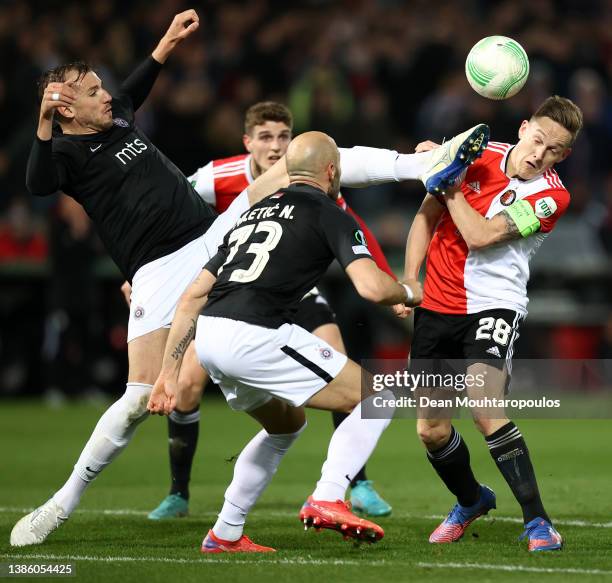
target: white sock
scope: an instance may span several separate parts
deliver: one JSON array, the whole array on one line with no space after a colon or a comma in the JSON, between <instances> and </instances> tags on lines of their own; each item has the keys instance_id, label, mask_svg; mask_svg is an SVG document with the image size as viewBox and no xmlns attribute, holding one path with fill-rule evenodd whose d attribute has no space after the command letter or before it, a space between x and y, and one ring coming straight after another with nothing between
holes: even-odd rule
<instances>
[{"instance_id":1,"label":"white sock","mask_svg":"<svg viewBox=\"0 0 612 583\"><path fill-rule=\"evenodd\" d=\"M428 169L431 156L431 152L420 152L422 153L406 154L399 154L395 162L395 173L397 181L412 180L419 180L421 175Z\"/></svg>"},{"instance_id":2,"label":"white sock","mask_svg":"<svg viewBox=\"0 0 612 583\"><path fill-rule=\"evenodd\" d=\"M54 501L65 510L68 517L79 503L81 496L89 484L127 445L131 439L139 423L149 416L146 407L152 389L152 385L140 383L127 383L126 391L101 417L75 465L74 470L65 484L53 497Z\"/></svg>"},{"instance_id":3,"label":"white sock","mask_svg":"<svg viewBox=\"0 0 612 583\"><path fill-rule=\"evenodd\" d=\"M381 435L391 422L391 418L385 419L361 419L361 402L352 412L336 429L330 441L327 458L323 465L321 476L312 495L315 500L329 501L344 500L347 489L352 479L365 464L372 453Z\"/></svg>"},{"instance_id":4,"label":"white sock","mask_svg":"<svg viewBox=\"0 0 612 583\"><path fill-rule=\"evenodd\" d=\"M214 536L227 541L237 541L242 535L246 516L266 488L284 456L290 447L306 427L306 422L298 432L287 434L269 434L264 430L260 431L245 447L240 454L236 462L232 481L225 493L225 502L213 528Z\"/></svg>"},{"instance_id":5,"label":"white sock","mask_svg":"<svg viewBox=\"0 0 612 583\"><path fill-rule=\"evenodd\" d=\"M351 148L339 148L341 159L341 185L349 187L362 187L377 184L408 180L417 180L428 169L431 152L426 152L407 154L400 154L396 151L384 149L359 146Z\"/></svg>"}]
</instances>

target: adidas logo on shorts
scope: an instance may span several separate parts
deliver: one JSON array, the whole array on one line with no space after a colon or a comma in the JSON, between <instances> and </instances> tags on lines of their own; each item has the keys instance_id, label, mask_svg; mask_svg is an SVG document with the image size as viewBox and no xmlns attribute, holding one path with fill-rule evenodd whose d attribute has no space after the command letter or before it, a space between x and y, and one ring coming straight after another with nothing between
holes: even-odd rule
<instances>
[{"instance_id":1,"label":"adidas logo on shorts","mask_svg":"<svg viewBox=\"0 0 612 583\"><path fill-rule=\"evenodd\" d=\"M499 358L501 358L501 354L498 347L497 346L493 346L486 350L486 353L493 355Z\"/></svg>"}]
</instances>

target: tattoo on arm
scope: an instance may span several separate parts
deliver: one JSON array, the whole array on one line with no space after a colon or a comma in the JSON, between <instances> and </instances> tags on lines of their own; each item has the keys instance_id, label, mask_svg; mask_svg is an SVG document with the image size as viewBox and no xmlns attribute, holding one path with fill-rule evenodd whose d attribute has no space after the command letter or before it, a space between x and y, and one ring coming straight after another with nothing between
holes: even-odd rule
<instances>
[{"instance_id":1,"label":"tattoo on arm","mask_svg":"<svg viewBox=\"0 0 612 583\"><path fill-rule=\"evenodd\" d=\"M195 334L196 324L196 320L192 319L191 321L191 325L183 338L179 342L176 346L171 354L171 356L174 360L178 360L185 352L190 342L193 338Z\"/></svg>"},{"instance_id":2,"label":"tattoo on arm","mask_svg":"<svg viewBox=\"0 0 612 583\"><path fill-rule=\"evenodd\" d=\"M505 221L505 230L498 242L506 241L521 238L521 234L517 226L514 221L505 209L500 214Z\"/></svg>"}]
</instances>

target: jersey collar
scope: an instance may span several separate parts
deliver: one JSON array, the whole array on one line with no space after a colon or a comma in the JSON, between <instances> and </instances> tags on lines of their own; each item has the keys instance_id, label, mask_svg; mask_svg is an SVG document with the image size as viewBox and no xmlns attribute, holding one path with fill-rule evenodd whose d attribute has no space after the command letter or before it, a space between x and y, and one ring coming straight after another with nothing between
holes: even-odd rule
<instances>
[{"instance_id":1,"label":"jersey collar","mask_svg":"<svg viewBox=\"0 0 612 583\"><path fill-rule=\"evenodd\" d=\"M329 198L325 192L321 188L314 187L309 184L300 182L291 183L287 188L282 190L287 190L305 192L314 194L323 195L327 198Z\"/></svg>"},{"instance_id":2,"label":"jersey collar","mask_svg":"<svg viewBox=\"0 0 612 583\"><path fill-rule=\"evenodd\" d=\"M252 173L251 168L251 163L252 155L250 154L244 159L245 165L245 175L248 183L251 184L253 183L255 179Z\"/></svg>"}]
</instances>

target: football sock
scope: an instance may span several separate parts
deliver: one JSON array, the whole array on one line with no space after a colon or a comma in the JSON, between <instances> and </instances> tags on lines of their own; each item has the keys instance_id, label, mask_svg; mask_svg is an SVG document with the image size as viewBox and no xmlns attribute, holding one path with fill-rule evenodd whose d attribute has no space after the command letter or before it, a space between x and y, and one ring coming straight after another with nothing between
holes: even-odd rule
<instances>
[{"instance_id":1,"label":"football sock","mask_svg":"<svg viewBox=\"0 0 612 583\"><path fill-rule=\"evenodd\" d=\"M395 173L396 179L401 181L411 179L416 180L428 169L431 154L428 152L420 152L422 153L408 154L399 154L395 163Z\"/></svg>"},{"instance_id":2,"label":"football sock","mask_svg":"<svg viewBox=\"0 0 612 583\"><path fill-rule=\"evenodd\" d=\"M242 535L245 521L248 513L265 489L276 471L284 455L306 427L306 423L297 432L288 434L270 434L263 430L258 433L245 447L237 458L232 481L225 493L225 502L213 528L214 535L225 541L237 541Z\"/></svg>"},{"instance_id":3,"label":"football sock","mask_svg":"<svg viewBox=\"0 0 612 583\"><path fill-rule=\"evenodd\" d=\"M56 503L64 509L68 515L76 508L82 494L91 481L125 448L131 439L138 425L148 416L147 407L148 401L153 385L140 383L127 383L127 388L122 397L109 407L99 420L92 434L75 465L74 470L66 483L53 497Z\"/></svg>"},{"instance_id":4,"label":"football sock","mask_svg":"<svg viewBox=\"0 0 612 583\"><path fill-rule=\"evenodd\" d=\"M169 452L171 475L172 480L170 494L176 494L187 500L189 499L189 484L192 465L197 445L199 430L200 413L199 405L190 411L182 412L175 410L169 415L168 420Z\"/></svg>"},{"instance_id":5,"label":"football sock","mask_svg":"<svg viewBox=\"0 0 612 583\"><path fill-rule=\"evenodd\" d=\"M353 487L355 486L357 482L367 480L366 469L365 464L355 475L350 485ZM333 423L336 430L340 424L350 415L346 413L336 412L332 412Z\"/></svg>"},{"instance_id":6,"label":"football sock","mask_svg":"<svg viewBox=\"0 0 612 583\"><path fill-rule=\"evenodd\" d=\"M460 506L471 506L478 502L479 496L479 485L474 476L470 464L470 456L469 451L461 435L451 425L451 432L449 440L443 447L436 450L427 452L427 458L450 492L456 496Z\"/></svg>"},{"instance_id":7,"label":"football sock","mask_svg":"<svg viewBox=\"0 0 612 583\"><path fill-rule=\"evenodd\" d=\"M341 184L344 186L355 187L406 180L417 180L423 172L427 169L431 154L427 152L408 154L401 154L393 150L360 146L349 148L339 148L342 168Z\"/></svg>"},{"instance_id":8,"label":"football sock","mask_svg":"<svg viewBox=\"0 0 612 583\"><path fill-rule=\"evenodd\" d=\"M321 476L312 495L315 500L329 501L344 500L347 489L354 477L364 465L372 453L381 435L391 422L391 418L383 419L361 419L362 403L359 403L350 414L339 426L334 433L330 441L327 458L322 468Z\"/></svg>"},{"instance_id":9,"label":"football sock","mask_svg":"<svg viewBox=\"0 0 612 583\"><path fill-rule=\"evenodd\" d=\"M534 470L530 458L529 452L524 439L518 428L513 422L509 422L491 435L485 438L491 455L522 509L525 524L538 517L551 521L544 509L539 492Z\"/></svg>"}]
</instances>

